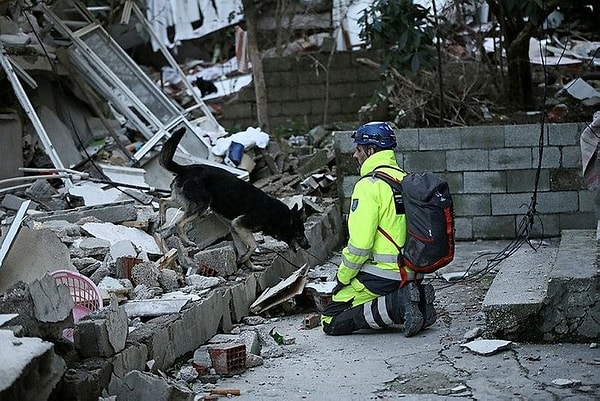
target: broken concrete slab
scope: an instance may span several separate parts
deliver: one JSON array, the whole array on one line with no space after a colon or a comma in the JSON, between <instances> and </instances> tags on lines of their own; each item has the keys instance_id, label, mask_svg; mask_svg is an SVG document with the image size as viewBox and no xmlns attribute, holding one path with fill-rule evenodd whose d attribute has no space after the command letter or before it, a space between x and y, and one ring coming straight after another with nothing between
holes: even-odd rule
<instances>
[{"instance_id":1,"label":"broken concrete slab","mask_svg":"<svg viewBox=\"0 0 600 401\"><path fill-rule=\"evenodd\" d=\"M118 400L127 401L151 400L160 401L194 401L194 393L186 387L180 384L169 384L163 377L146 372L134 371L130 371L121 380L113 378L108 389L109 394L116 395Z\"/></svg>"},{"instance_id":2,"label":"broken concrete slab","mask_svg":"<svg viewBox=\"0 0 600 401\"><path fill-rule=\"evenodd\" d=\"M599 264L600 248L597 244L595 230L563 230L559 249L555 264L549 275L547 295L544 301L541 326L544 341L553 341L580 342L597 341L600 336L600 275Z\"/></svg>"},{"instance_id":3,"label":"broken concrete slab","mask_svg":"<svg viewBox=\"0 0 600 401\"><path fill-rule=\"evenodd\" d=\"M514 253L511 257L500 263L499 270L483 301L482 309L486 317L486 330L495 336L506 339L534 340L541 338L541 313L548 286L549 274L555 264L558 247L540 247L536 250L525 245Z\"/></svg>"},{"instance_id":4,"label":"broken concrete slab","mask_svg":"<svg viewBox=\"0 0 600 401\"><path fill-rule=\"evenodd\" d=\"M97 357L110 357L124 349L128 332L128 324L127 315L124 309L115 302L111 302L110 306L94 312L82 318L76 327L74 333L74 338L75 346L80 355L86 358Z\"/></svg>"},{"instance_id":5,"label":"broken concrete slab","mask_svg":"<svg viewBox=\"0 0 600 401\"><path fill-rule=\"evenodd\" d=\"M194 261L198 263L198 265L206 265L211 267L219 272L219 275L225 277L236 273L238 268L237 263L237 258L235 250L231 242L221 242L213 247L200 251L194 255Z\"/></svg>"},{"instance_id":6,"label":"broken concrete slab","mask_svg":"<svg viewBox=\"0 0 600 401\"><path fill-rule=\"evenodd\" d=\"M25 202L28 206L27 209L30 210L34 210L38 207L32 202L10 193L9 193L4 196L0 205L2 208L15 211L18 211Z\"/></svg>"},{"instance_id":7,"label":"broken concrete slab","mask_svg":"<svg viewBox=\"0 0 600 401\"><path fill-rule=\"evenodd\" d=\"M106 189L102 186L96 183L84 182L73 186L69 190L70 195L83 198L85 206L95 206L115 203L119 198L121 194L121 191L113 187Z\"/></svg>"},{"instance_id":8,"label":"broken concrete slab","mask_svg":"<svg viewBox=\"0 0 600 401\"><path fill-rule=\"evenodd\" d=\"M153 317L181 312L181 309L191 300L188 298L183 298L181 299L159 299L137 300L133 300L123 303L123 307L126 313L129 318L140 317Z\"/></svg>"},{"instance_id":9,"label":"broken concrete slab","mask_svg":"<svg viewBox=\"0 0 600 401\"><path fill-rule=\"evenodd\" d=\"M65 321L71 314L74 304L69 288L65 285L58 285L53 277L47 274L42 277L42 278L31 283L29 287L31 297L33 298L34 314L35 318L40 321L52 323Z\"/></svg>"},{"instance_id":10,"label":"broken concrete slab","mask_svg":"<svg viewBox=\"0 0 600 401\"><path fill-rule=\"evenodd\" d=\"M559 248L543 247L536 252L529 250L513 254L511 265L503 263L483 302L483 310L486 315L487 330L500 338L527 341L552 341L583 342L597 340L600 327L598 320L600 313L600 274L598 270L598 255L600 251L597 245L595 230L563 230Z\"/></svg>"},{"instance_id":11,"label":"broken concrete slab","mask_svg":"<svg viewBox=\"0 0 600 401\"><path fill-rule=\"evenodd\" d=\"M44 274L57 270L68 270L77 271L70 259L70 253L68 249L53 232L46 230L33 230L26 227L22 227L13 245L0 269L0 292L2 292L18 281L29 283L44 276Z\"/></svg>"},{"instance_id":12,"label":"broken concrete slab","mask_svg":"<svg viewBox=\"0 0 600 401\"><path fill-rule=\"evenodd\" d=\"M31 199L41 205L47 210L55 211L56 210L65 210L68 206L66 201L55 188L51 186L47 180L43 179L38 179L30 186L25 190L25 194Z\"/></svg>"},{"instance_id":13,"label":"broken concrete slab","mask_svg":"<svg viewBox=\"0 0 600 401\"><path fill-rule=\"evenodd\" d=\"M54 353L54 345L50 342L44 341L39 338L17 337L9 330L0 330L0 359L2 363L2 373L0 377L0 398L4 400L47 400L55 387L62 377L66 369L66 362Z\"/></svg>"},{"instance_id":14,"label":"broken concrete slab","mask_svg":"<svg viewBox=\"0 0 600 401\"><path fill-rule=\"evenodd\" d=\"M36 213L30 216L39 222L44 222L54 220L63 220L72 223L76 223L86 217L93 217L104 222L117 224L126 221L134 221L137 217L137 210L133 200L129 200L113 204L98 206L84 206L69 210L43 213Z\"/></svg>"},{"instance_id":15,"label":"broken concrete slab","mask_svg":"<svg viewBox=\"0 0 600 401\"><path fill-rule=\"evenodd\" d=\"M145 232L136 228L122 226L109 223L85 223L82 227L83 230L95 237L104 239L110 242L111 245L119 241L125 240L129 240L141 250L150 254L158 255L163 254L153 237Z\"/></svg>"}]
</instances>

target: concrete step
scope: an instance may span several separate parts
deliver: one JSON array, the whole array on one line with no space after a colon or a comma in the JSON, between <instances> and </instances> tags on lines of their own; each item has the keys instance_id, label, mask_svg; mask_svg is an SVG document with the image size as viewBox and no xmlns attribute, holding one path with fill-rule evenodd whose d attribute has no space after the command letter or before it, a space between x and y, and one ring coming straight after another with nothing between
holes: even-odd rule
<instances>
[{"instance_id":1,"label":"concrete step","mask_svg":"<svg viewBox=\"0 0 600 401\"><path fill-rule=\"evenodd\" d=\"M500 269L486 295L482 308L485 314L487 331L496 337L518 341L535 342L574 342L597 341L600 335L600 283L598 269L598 249L595 230L563 230L559 247L542 247L536 251L528 247L523 247L499 265Z\"/></svg>"},{"instance_id":2,"label":"concrete step","mask_svg":"<svg viewBox=\"0 0 600 401\"><path fill-rule=\"evenodd\" d=\"M482 307L486 317L486 330L496 337L515 340L534 340L541 335L532 328L541 326L539 318L547 293L549 275L555 262L559 247L553 246L542 246L536 250L525 244L512 255L498 265L499 270L494 279L484 299Z\"/></svg>"}]
</instances>

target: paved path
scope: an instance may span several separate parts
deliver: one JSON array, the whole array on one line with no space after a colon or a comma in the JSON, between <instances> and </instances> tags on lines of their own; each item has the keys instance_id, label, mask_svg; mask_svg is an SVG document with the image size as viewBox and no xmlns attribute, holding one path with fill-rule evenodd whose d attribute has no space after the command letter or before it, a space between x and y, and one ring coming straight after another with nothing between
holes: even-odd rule
<instances>
[{"instance_id":1,"label":"paved path","mask_svg":"<svg viewBox=\"0 0 600 401\"><path fill-rule=\"evenodd\" d=\"M282 335L295 338L295 344L278 346L272 344L262 349L265 354L279 354L279 357L265 358L264 365L249 370L238 376L218 380L216 388L240 388L241 394L236 400L386 400L430 400L463 398L481 400L546 400L551 399L600 400L600 350L589 344L552 344L548 345L513 343L510 348L490 356L474 354L463 347L465 332L484 326L484 316L481 311L481 303L492 279L490 275L477 282L456 284L449 287L441 280L435 280L439 318L435 325L415 337L406 339L400 331L372 332L340 337L325 336L320 329L302 330L303 314L278 318L263 325L260 332L267 332L273 328ZM457 271L467 268L476 256L500 251L506 246L506 242L459 243L456 259L447 271ZM481 258L473 269L482 269L486 264L486 258ZM576 384L570 387L568 379Z\"/></svg>"}]
</instances>

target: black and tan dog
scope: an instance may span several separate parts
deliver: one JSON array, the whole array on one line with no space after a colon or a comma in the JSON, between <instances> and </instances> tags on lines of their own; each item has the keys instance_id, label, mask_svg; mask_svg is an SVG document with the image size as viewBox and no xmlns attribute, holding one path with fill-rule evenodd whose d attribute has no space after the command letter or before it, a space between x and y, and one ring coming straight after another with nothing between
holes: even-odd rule
<instances>
[{"instance_id":1,"label":"black and tan dog","mask_svg":"<svg viewBox=\"0 0 600 401\"><path fill-rule=\"evenodd\" d=\"M209 208L218 215L230 221L235 243L236 237L246 246L246 251L238 249L238 263L254 268L249 258L257 246L252 232L261 231L265 234L285 242L295 251L300 247L307 249L309 244L304 231L304 226L301 212L296 205L290 210L283 202L271 197L250 183L239 179L233 174L221 168L203 164L181 165L173 160L178 144L185 133L185 128L180 128L164 144L160 157L160 164L166 169L174 173L175 177L171 184L171 197L160 201L160 213L161 223L164 223L166 208L173 205L180 207L184 210L184 216L177 224L177 231L181 239L188 245L192 243L186 235L184 225L203 213Z\"/></svg>"}]
</instances>

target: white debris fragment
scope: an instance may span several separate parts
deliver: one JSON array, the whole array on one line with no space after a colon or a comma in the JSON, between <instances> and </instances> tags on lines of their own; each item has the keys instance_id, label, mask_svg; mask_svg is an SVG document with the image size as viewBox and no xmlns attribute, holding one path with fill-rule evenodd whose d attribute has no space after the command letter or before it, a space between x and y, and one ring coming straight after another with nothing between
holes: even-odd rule
<instances>
[{"instance_id":1,"label":"white debris fragment","mask_svg":"<svg viewBox=\"0 0 600 401\"><path fill-rule=\"evenodd\" d=\"M476 327L466 332L463 336L463 337L466 341L470 341L473 340L481 335L483 331L483 328L481 327Z\"/></svg>"},{"instance_id":2,"label":"white debris fragment","mask_svg":"<svg viewBox=\"0 0 600 401\"><path fill-rule=\"evenodd\" d=\"M476 340L460 345L466 348L475 353L480 355L487 356L492 355L498 352L509 348L513 341L501 340Z\"/></svg>"},{"instance_id":3,"label":"white debris fragment","mask_svg":"<svg viewBox=\"0 0 600 401\"><path fill-rule=\"evenodd\" d=\"M555 386L562 388L571 387L573 387L581 385L581 381L580 380L570 379L558 378L553 380L552 379L552 384Z\"/></svg>"}]
</instances>

